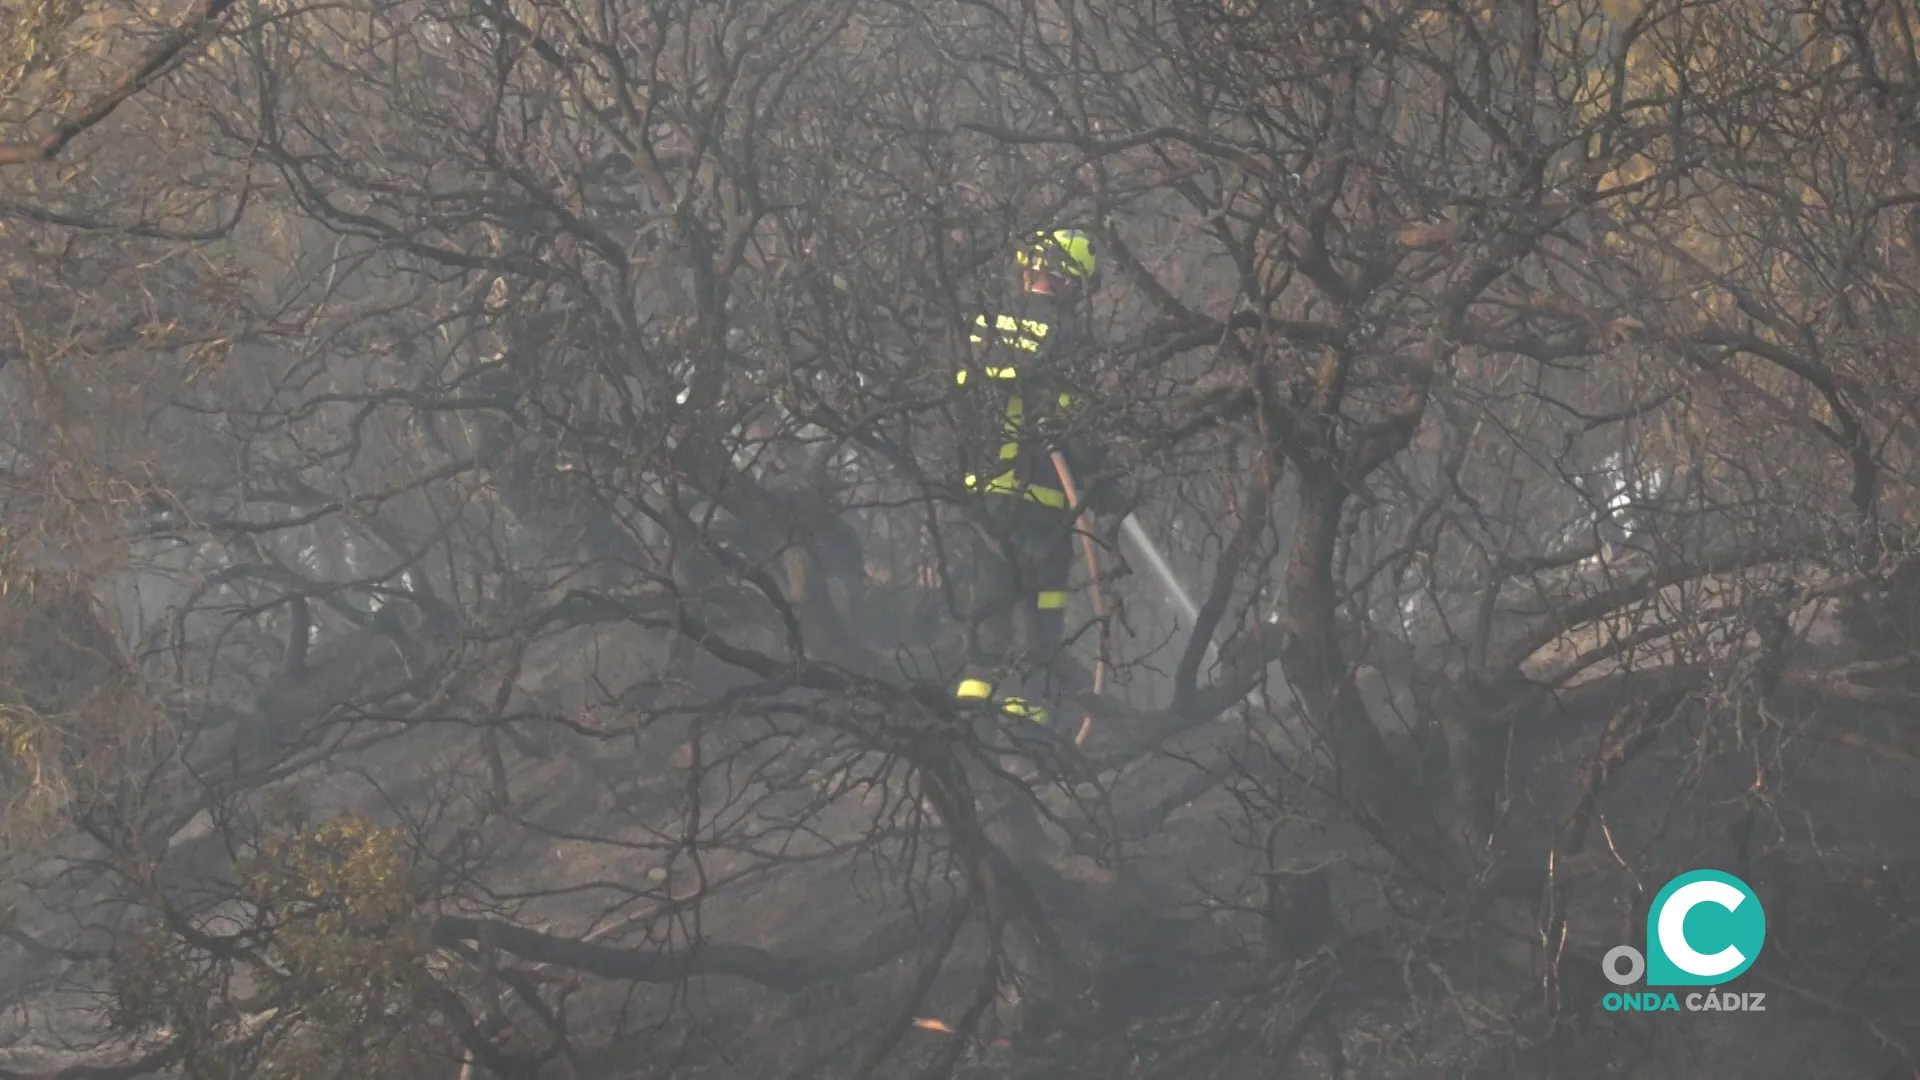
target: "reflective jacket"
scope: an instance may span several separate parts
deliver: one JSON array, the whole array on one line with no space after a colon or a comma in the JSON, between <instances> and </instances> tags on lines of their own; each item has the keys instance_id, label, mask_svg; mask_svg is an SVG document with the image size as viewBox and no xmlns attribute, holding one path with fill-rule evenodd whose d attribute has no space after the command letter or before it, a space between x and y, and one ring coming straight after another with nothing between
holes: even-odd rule
<instances>
[{"instance_id":1,"label":"reflective jacket","mask_svg":"<svg viewBox=\"0 0 1920 1080\"><path fill-rule=\"evenodd\" d=\"M1002 418L1000 440L989 461L967 460L966 484L970 488L996 494L1022 496L1053 508L1066 509L1069 503L1051 459L1053 450L1069 451L1062 438L1067 416L1077 403L1058 375L1062 359L1085 341L1073 318L1065 317L1047 297L1029 296L1018 314L979 315L971 329L969 363L956 373L956 384ZM1077 453L1067 453L1070 468L1078 471Z\"/></svg>"}]
</instances>

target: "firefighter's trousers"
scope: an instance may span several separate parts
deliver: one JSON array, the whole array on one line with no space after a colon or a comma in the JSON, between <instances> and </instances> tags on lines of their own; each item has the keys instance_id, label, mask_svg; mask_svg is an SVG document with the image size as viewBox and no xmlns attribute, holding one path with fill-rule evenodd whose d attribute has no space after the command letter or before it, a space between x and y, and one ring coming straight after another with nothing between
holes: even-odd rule
<instances>
[{"instance_id":1,"label":"firefighter's trousers","mask_svg":"<svg viewBox=\"0 0 1920 1080\"><path fill-rule=\"evenodd\" d=\"M987 742L1006 748L1010 742L1056 742L1065 733L1055 730L1053 702L1060 684L1046 677L1063 643L1068 582L1072 564L1073 522L1069 512L1013 495L985 494L961 562L965 573L955 592L965 624L968 664L955 690L960 702L998 705L977 718ZM1007 826L1010 853L1019 863L1042 859L1048 845L1034 804L1037 771L1031 754L1009 753L997 756L1002 770L1018 780L1010 786L1004 776L975 775L983 812Z\"/></svg>"},{"instance_id":2,"label":"firefighter's trousers","mask_svg":"<svg viewBox=\"0 0 1920 1080\"><path fill-rule=\"evenodd\" d=\"M969 664L956 695L963 699L991 699L1001 702L1006 711L1042 723L1048 723L1046 673L1062 643L1073 551L1073 520L1068 512L1015 495L983 494L984 521L975 522L966 559L966 579L956 597L963 609Z\"/></svg>"},{"instance_id":3,"label":"firefighter's trousers","mask_svg":"<svg viewBox=\"0 0 1920 1080\"><path fill-rule=\"evenodd\" d=\"M954 592L965 625L968 664L955 690L961 702L998 705L975 714L976 730L988 751L969 768L980 811L1015 866L1022 874L1045 860L1051 845L1044 832L1035 802L1041 790L1034 754L1014 751L1011 745L1027 739L1053 743L1072 736L1055 704L1072 685L1048 674L1057 669L1077 671L1076 665L1055 665L1065 634L1066 604L1074 550L1074 521L1069 511L1013 494L981 494L980 517L973 520L959 563L964 573ZM1028 935L1026 927L1010 926L1005 961L1019 988L1002 1005L1028 1020L1032 1009L1049 1010L1059 997L1060 960Z\"/></svg>"}]
</instances>

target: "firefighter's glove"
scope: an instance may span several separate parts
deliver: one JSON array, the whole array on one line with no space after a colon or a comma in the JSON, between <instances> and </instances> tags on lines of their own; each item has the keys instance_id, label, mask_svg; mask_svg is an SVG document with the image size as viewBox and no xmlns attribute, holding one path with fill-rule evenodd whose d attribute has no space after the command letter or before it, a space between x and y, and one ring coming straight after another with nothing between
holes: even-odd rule
<instances>
[{"instance_id":1,"label":"firefighter's glove","mask_svg":"<svg viewBox=\"0 0 1920 1080\"><path fill-rule=\"evenodd\" d=\"M1057 415L1044 415L1033 419L1033 429L1049 450L1066 450L1069 440L1068 424L1065 417Z\"/></svg>"},{"instance_id":2,"label":"firefighter's glove","mask_svg":"<svg viewBox=\"0 0 1920 1080\"><path fill-rule=\"evenodd\" d=\"M1095 515L1103 518L1120 519L1132 510L1134 505L1134 494L1121 476L1108 472L1102 472L1086 478L1083 491L1079 492L1086 510Z\"/></svg>"}]
</instances>

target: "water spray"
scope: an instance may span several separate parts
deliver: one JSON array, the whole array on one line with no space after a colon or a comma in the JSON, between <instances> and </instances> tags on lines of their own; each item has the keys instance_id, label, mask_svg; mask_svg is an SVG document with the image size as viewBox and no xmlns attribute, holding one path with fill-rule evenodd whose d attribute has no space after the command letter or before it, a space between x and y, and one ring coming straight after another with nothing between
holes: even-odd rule
<instances>
[{"instance_id":1,"label":"water spray","mask_svg":"<svg viewBox=\"0 0 1920 1080\"><path fill-rule=\"evenodd\" d=\"M1122 535L1132 542L1167 592L1169 598L1188 623L1191 630L1197 628L1199 611L1187 590L1138 520L1136 515L1130 514L1122 521ZM1264 692L1257 687L1245 699L1261 709L1267 704ZM1209 667L1216 663L1218 655L1216 644L1210 639L1206 645L1205 662Z\"/></svg>"},{"instance_id":2,"label":"water spray","mask_svg":"<svg viewBox=\"0 0 1920 1080\"><path fill-rule=\"evenodd\" d=\"M1132 541L1168 593L1173 602L1191 626L1197 623L1199 611L1183 585L1139 522L1136 515L1130 514L1122 521L1122 531L1126 538Z\"/></svg>"}]
</instances>

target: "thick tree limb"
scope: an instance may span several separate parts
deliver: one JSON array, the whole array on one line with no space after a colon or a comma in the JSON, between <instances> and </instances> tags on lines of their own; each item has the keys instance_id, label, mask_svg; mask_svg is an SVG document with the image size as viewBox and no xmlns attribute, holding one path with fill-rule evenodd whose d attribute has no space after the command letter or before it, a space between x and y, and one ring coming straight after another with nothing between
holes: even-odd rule
<instances>
[{"instance_id":1,"label":"thick tree limb","mask_svg":"<svg viewBox=\"0 0 1920 1080\"><path fill-rule=\"evenodd\" d=\"M1558 830L1558 850L1564 855L1576 854L1581 851L1602 790L1608 779L1656 740L1685 703L1689 690L1683 685L1656 696L1639 698L1630 702L1613 716L1602 733L1593 756L1582 770L1575 786L1575 793Z\"/></svg>"},{"instance_id":2,"label":"thick tree limb","mask_svg":"<svg viewBox=\"0 0 1920 1080\"><path fill-rule=\"evenodd\" d=\"M79 1063L49 1070L23 1071L0 1067L0 1080L131 1080L152 1075L175 1065L183 1057L186 1047L184 1040L175 1040L132 1060L113 1064Z\"/></svg>"},{"instance_id":3,"label":"thick tree limb","mask_svg":"<svg viewBox=\"0 0 1920 1080\"><path fill-rule=\"evenodd\" d=\"M809 986L871 971L937 936L965 903L957 900L936 911L895 921L845 952L816 956L782 957L754 945L701 943L675 954L653 949L629 949L577 940L493 920L443 916L432 926L432 942L444 946L487 939L498 949L520 958L610 979L664 984L695 976L731 976L746 979L776 991L791 993Z\"/></svg>"},{"instance_id":4,"label":"thick tree limb","mask_svg":"<svg viewBox=\"0 0 1920 1080\"><path fill-rule=\"evenodd\" d=\"M1551 616L1489 655L1488 672L1516 671L1525 661L1568 631L1601 619L1623 607L1646 600L1662 590L1698 578L1731 573L1793 558L1817 549L1817 538L1777 537L1704 554L1698 559L1673 561L1629 579L1622 579L1585 597L1557 603Z\"/></svg>"},{"instance_id":5,"label":"thick tree limb","mask_svg":"<svg viewBox=\"0 0 1920 1080\"><path fill-rule=\"evenodd\" d=\"M126 71L111 87L78 112L62 120L51 132L37 140L0 144L0 166L45 162L53 159L77 137L105 120L124 102L144 90L180 62L189 48L229 13L234 0L199 0L180 25L162 37L140 62Z\"/></svg>"}]
</instances>

